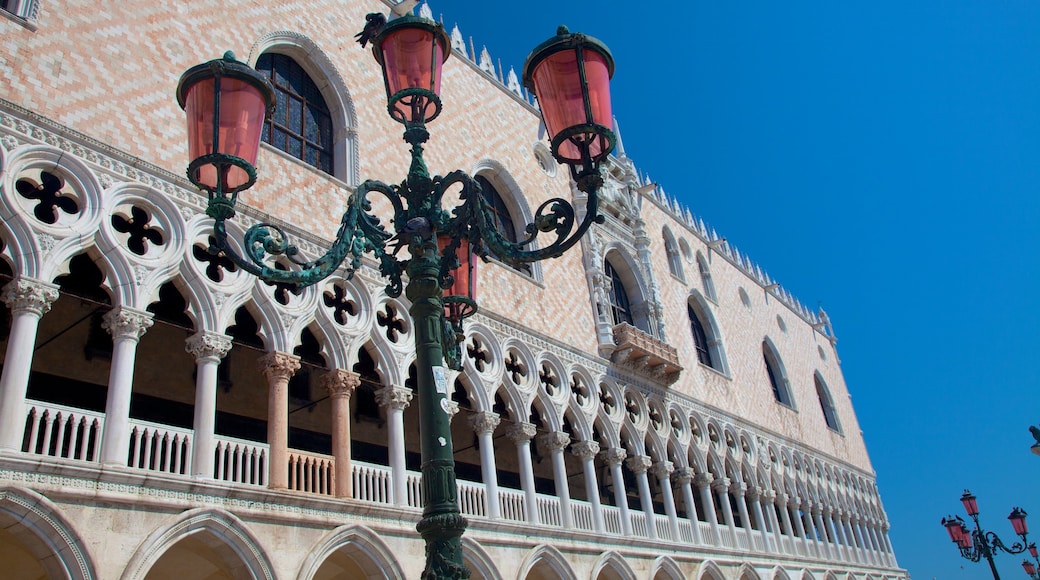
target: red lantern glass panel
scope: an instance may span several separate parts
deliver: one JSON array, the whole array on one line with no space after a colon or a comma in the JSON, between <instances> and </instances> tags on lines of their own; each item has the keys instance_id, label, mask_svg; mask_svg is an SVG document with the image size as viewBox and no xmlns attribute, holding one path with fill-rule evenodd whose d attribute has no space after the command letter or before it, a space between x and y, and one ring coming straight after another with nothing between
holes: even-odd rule
<instances>
[{"instance_id":1,"label":"red lantern glass panel","mask_svg":"<svg viewBox=\"0 0 1040 580\"><path fill-rule=\"evenodd\" d=\"M951 541L955 542L955 543L959 542L961 535L961 529L959 523L952 519L944 520L944 524L950 537Z\"/></svg>"},{"instance_id":2,"label":"red lantern glass panel","mask_svg":"<svg viewBox=\"0 0 1040 580\"><path fill-rule=\"evenodd\" d=\"M439 96L442 66L446 57L442 46L433 31L417 27L403 27L388 34L382 41L380 47L382 51L384 73L388 89L388 98L403 90L411 88L423 88ZM414 121L412 107L400 101L394 107L406 120ZM436 104L426 103L424 118L431 116L436 110Z\"/></svg>"},{"instance_id":3,"label":"red lantern glass panel","mask_svg":"<svg viewBox=\"0 0 1040 580\"><path fill-rule=\"evenodd\" d=\"M550 140L562 131L573 126L594 123L608 128L612 126L612 119L609 86L610 71L607 59L603 54L590 50L582 51L591 112L591 118L587 115L579 66L577 50L564 50L548 56L537 65L531 76ZM590 155L594 158L606 152L610 145L608 138L597 135L590 145ZM563 158L581 161L581 155L577 146L569 141L560 144L559 153Z\"/></svg>"},{"instance_id":4,"label":"red lantern glass panel","mask_svg":"<svg viewBox=\"0 0 1040 580\"><path fill-rule=\"evenodd\" d=\"M451 286L444 291L444 296L460 296L476 300L477 284L477 255L470 251L469 240L462 239L456 253L460 266L449 271L454 280ZM445 316L453 320L458 319L458 313L451 310L459 305L445 305ZM441 251L450 243L451 239L447 237L438 237L438 246Z\"/></svg>"},{"instance_id":5,"label":"red lantern glass panel","mask_svg":"<svg viewBox=\"0 0 1040 580\"><path fill-rule=\"evenodd\" d=\"M1036 570L1035 565L1027 560L1024 560L1022 564L1024 570L1027 574L1031 576L1035 574Z\"/></svg>"},{"instance_id":6,"label":"red lantern glass panel","mask_svg":"<svg viewBox=\"0 0 1040 580\"><path fill-rule=\"evenodd\" d=\"M977 505L976 497L971 494L967 491L960 497L966 511L969 516L974 516L979 513Z\"/></svg>"},{"instance_id":7,"label":"red lantern glass panel","mask_svg":"<svg viewBox=\"0 0 1040 580\"><path fill-rule=\"evenodd\" d=\"M1038 552L1037 547L1034 542L1034 544L1029 544L1028 550L1031 556L1035 558L1039 557L1038 556Z\"/></svg>"},{"instance_id":8,"label":"red lantern glass panel","mask_svg":"<svg viewBox=\"0 0 1040 580\"><path fill-rule=\"evenodd\" d=\"M961 548L970 548L973 542L971 534L967 528L962 526L961 529L961 534L958 542Z\"/></svg>"},{"instance_id":9,"label":"red lantern glass panel","mask_svg":"<svg viewBox=\"0 0 1040 580\"><path fill-rule=\"evenodd\" d=\"M260 89L248 82L234 78L220 77L220 113L216 146L214 142L214 96L215 78L209 78L196 83L188 89L185 101L189 141L189 156L193 160L206 155L217 153L236 156L255 166L266 107L265 98ZM205 186L216 189L217 185L217 168L211 164L206 164L197 170L196 180ZM231 166L227 178L227 187L233 189L249 182L248 173L236 166Z\"/></svg>"},{"instance_id":10,"label":"red lantern glass panel","mask_svg":"<svg viewBox=\"0 0 1040 580\"><path fill-rule=\"evenodd\" d=\"M1016 507L1012 511L1008 519L1010 520L1016 534L1020 535L1024 535L1028 533L1028 529L1026 521L1026 512Z\"/></svg>"}]
</instances>

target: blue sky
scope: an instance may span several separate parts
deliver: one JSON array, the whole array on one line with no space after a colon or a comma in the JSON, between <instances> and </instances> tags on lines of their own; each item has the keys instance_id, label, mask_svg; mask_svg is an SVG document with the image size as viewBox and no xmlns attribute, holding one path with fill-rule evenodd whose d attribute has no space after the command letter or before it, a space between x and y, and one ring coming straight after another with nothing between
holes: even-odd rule
<instances>
[{"instance_id":1,"label":"blue sky","mask_svg":"<svg viewBox=\"0 0 1040 580\"><path fill-rule=\"evenodd\" d=\"M876 471L898 560L917 579L988 578L986 566L961 559L938 522L946 513L962 513L958 498L966 486L978 496L984 525L1010 540L1013 535L1006 517L1015 504L1035 514L1033 524L1040 533L1040 504L1035 494L1040 476L1040 457L1030 455L1028 425L1040 422L1036 401L1040 274L1040 3L1035 0L876 0L872 2L749 1L669 3L530 0L514 3L444 0L432 3L433 14L489 50L494 59L519 70L529 49L553 34L560 23L602 39L618 61L611 92L627 152L638 166L750 256L807 305L822 303L834 322L844 371ZM1005 578L1024 577L1018 556L1001 555L996 562Z\"/></svg>"}]
</instances>

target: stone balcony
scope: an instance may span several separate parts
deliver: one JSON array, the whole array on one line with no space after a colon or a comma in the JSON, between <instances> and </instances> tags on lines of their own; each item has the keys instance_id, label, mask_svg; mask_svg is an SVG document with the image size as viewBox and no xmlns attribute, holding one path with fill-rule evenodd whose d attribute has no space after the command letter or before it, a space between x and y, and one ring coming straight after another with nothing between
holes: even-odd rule
<instances>
[{"instance_id":1,"label":"stone balcony","mask_svg":"<svg viewBox=\"0 0 1040 580\"><path fill-rule=\"evenodd\" d=\"M648 378L658 384L669 386L677 381L683 369L679 362L676 349L626 322L613 326L613 336L616 347L611 356L611 360L617 365Z\"/></svg>"}]
</instances>

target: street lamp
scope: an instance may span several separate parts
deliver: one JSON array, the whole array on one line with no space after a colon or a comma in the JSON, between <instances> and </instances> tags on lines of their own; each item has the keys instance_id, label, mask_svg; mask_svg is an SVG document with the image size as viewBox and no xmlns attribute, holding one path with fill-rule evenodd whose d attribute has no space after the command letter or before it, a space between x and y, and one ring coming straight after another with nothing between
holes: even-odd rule
<instances>
[{"instance_id":1,"label":"street lamp","mask_svg":"<svg viewBox=\"0 0 1040 580\"><path fill-rule=\"evenodd\" d=\"M246 271L266 281L306 286L324 279L341 267L352 277L365 253L371 254L388 283L386 293L393 298L405 291L414 323L420 424L424 510L417 528L427 544L424 579L469 577L462 558L461 537L467 524L458 509L448 401L449 391L443 366L461 369L462 319L476 313L474 255L486 259L490 253L507 264L516 265L557 257L578 242L592 224L604 222L598 211L598 190L603 184L599 166L614 148L609 86L615 63L605 44L560 26L556 35L534 49L524 66L524 83L538 98L554 158L568 166L577 188L588 196L582 217L567 200L554 197L539 206L521 241L513 242L495 228L495 218L476 181L461 171L431 177L421 154L429 135L426 125L441 113L440 89L442 64L451 53L449 40L441 25L423 17L405 16L387 23L374 40L373 52L383 71L390 117L404 126L404 139L411 147L411 163L407 177L399 186L370 180L360 184L351 196L332 247L316 260L304 260L281 227L263 222L252 226L243 234L244 257L229 242L225 222L233 217L238 195L256 182L255 160L263 121L273 113L274 93L269 82L228 52L222 58L190 68L180 79L176 95L188 118L190 161L187 177L209 197L206 213L214 219L212 252L222 254ZM366 197L373 191L383 195L394 208L388 231ZM461 204L449 212L441 208L441 197L452 187L460 187ZM396 256L402 247L408 247L408 257ZM273 267L273 260L283 260L283 268ZM541 234L549 238L535 244Z\"/></svg>"},{"instance_id":2,"label":"street lamp","mask_svg":"<svg viewBox=\"0 0 1040 580\"><path fill-rule=\"evenodd\" d=\"M1024 559L1022 563L1023 568L1027 575L1033 580L1040 580L1040 574L1038 574L1038 566L1040 566L1040 557L1038 557L1038 552L1036 544L1032 543L1028 547L1029 554L1034 558L1032 563L1028 559Z\"/></svg>"},{"instance_id":3,"label":"street lamp","mask_svg":"<svg viewBox=\"0 0 1040 580\"><path fill-rule=\"evenodd\" d=\"M1036 544L1027 544L1028 531L1025 511L1017 507L1013 509L1008 517L1015 533L1021 538L1021 543L1017 542L1010 546L1006 546L995 533L984 531L979 525L979 510L975 496L966 490L960 499L967 513L974 521L975 529L970 531L960 516L948 516L942 519L942 525L946 528L951 540L958 546L961 556L976 563L984 557L990 566L994 580L1000 580L993 558L998 550L1011 554L1018 554L1029 550L1031 554L1036 555Z\"/></svg>"}]
</instances>

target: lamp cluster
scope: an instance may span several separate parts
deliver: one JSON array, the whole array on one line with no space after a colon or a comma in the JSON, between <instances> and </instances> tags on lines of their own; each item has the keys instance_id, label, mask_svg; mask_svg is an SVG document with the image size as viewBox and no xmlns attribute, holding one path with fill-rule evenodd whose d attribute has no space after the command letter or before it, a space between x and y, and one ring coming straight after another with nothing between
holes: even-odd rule
<instances>
[{"instance_id":1,"label":"lamp cluster","mask_svg":"<svg viewBox=\"0 0 1040 580\"><path fill-rule=\"evenodd\" d=\"M995 533L983 530L979 523L979 511L976 497L966 489L960 499L967 514L974 521L974 530L970 529L960 516L952 515L942 518L942 525L946 528L950 538L958 547L963 558L976 562L986 558L995 580L1000 580L993 558L999 550L1009 554L1019 554L1028 550L1036 559L1037 549L1035 544L1027 543L1028 527L1026 521L1027 512L1018 507L1014 507L1008 517L1015 534L1021 538L1021 542L1017 542L1009 546L1005 545ZM1023 566L1028 574L1035 575L1037 567L1025 560Z\"/></svg>"}]
</instances>

